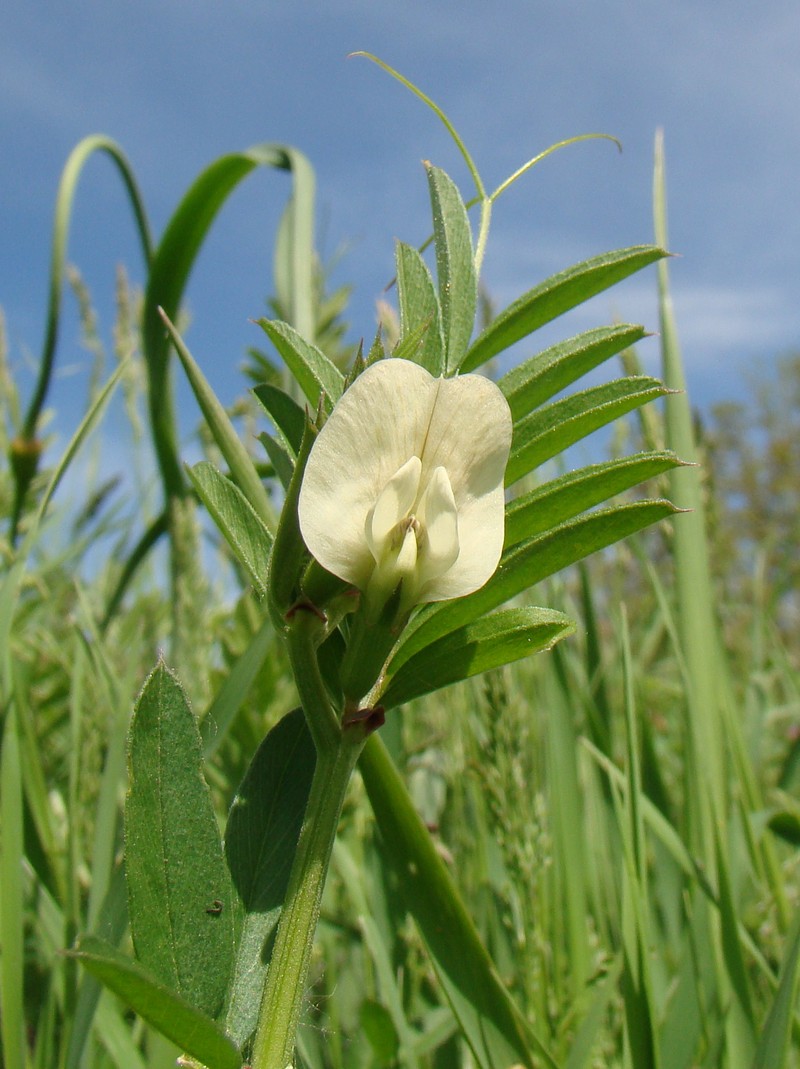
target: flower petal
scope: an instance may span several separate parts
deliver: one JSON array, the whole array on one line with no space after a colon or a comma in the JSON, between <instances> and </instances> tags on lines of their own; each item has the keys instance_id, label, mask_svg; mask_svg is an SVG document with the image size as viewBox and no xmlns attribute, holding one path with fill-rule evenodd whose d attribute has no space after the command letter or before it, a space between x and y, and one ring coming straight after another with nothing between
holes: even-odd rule
<instances>
[{"instance_id":1,"label":"flower petal","mask_svg":"<svg viewBox=\"0 0 800 1069\"><path fill-rule=\"evenodd\" d=\"M374 364L361 374L340 399L314 443L305 471L298 504L300 529L309 550L323 567L363 590L373 569L374 559L364 534L368 514L392 476L413 456L421 457L437 392L437 382L426 370L408 361L389 359Z\"/></svg>"},{"instance_id":2,"label":"flower petal","mask_svg":"<svg viewBox=\"0 0 800 1069\"><path fill-rule=\"evenodd\" d=\"M423 536L423 551L421 555L418 582L418 593L422 595L426 583L441 576L455 563L459 555L459 524L456 504L447 471L442 465L435 469L419 503L417 516Z\"/></svg>"},{"instance_id":3,"label":"flower petal","mask_svg":"<svg viewBox=\"0 0 800 1069\"><path fill-rule=\"evenodd\" d=\"M387 540L397 526L409 513L415 503L419 489L422 466L419 457L413 456L398 469L381 492L372 510L368 513L365 530L368 543L376 561L380 561Z\"/></svg>"},{"instance_id":4,"label":"flower petal","mask_svg":"<svg viewBox=\"0 0 800 1069\"><path fill-rule=\"evenodd\" d=\"M422 456L424 482L429 473L440 465L446 468L452 489L458 517L459 556L445 573L429 582L422 593L422 601L437 601L463 596L481 587L495 571L502 552L505 502L503 481L511 443L512 421L507 402L495 384L482 376L467 375L439 381L439 389Z\"/></svg>"}]
</instances>

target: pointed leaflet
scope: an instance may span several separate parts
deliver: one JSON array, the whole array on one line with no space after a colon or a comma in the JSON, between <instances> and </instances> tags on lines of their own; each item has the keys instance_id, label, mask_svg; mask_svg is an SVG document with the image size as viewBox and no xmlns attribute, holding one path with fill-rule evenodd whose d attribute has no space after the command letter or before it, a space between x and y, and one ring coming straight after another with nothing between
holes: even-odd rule
<instances>
[{"instance_id":1,"label":"pointed leaflet","mask_svg":"<svg viewBox=\"0 0 800 1069\"><path fill-rule=\"evenodd\" d=\"M213 1020L188 1003L158 980L139 964L127 958L114 947L95 936L84 936L69 955L78 959L91 975L98 979L159 1032L208 1069L239 1069L242 1063L241 1055L230 1039Z\"/></svg>"},{"instance_id":2,"label":"pointed leaflet","mask_svg":"<svg viewBox=\"0 0 800 1069\"><path fill-rule=\"evenodd\" d=\"M399 241L396 246L396 263L398 298L402 341L423 327L424 331L421 344L413 359L437 378L445 372L445 354L439 300L428 268L419 251Z\"/></svg>"},{"instance_id":3,"label":"pointed leaflet","mask_svg":"<svg viewBox=\"0 0 800 1069\"><path fill-rule=\"evenodd\" d=\"M667 391L658 380L643 376L620 379L570 395L534 412L515 423L511 451L505 475L505 482L508 487L534 469L588 435L630 411L664 395Z\"/></svg>"},{"instance_id":4,"label":"pointed leaflet","mask_svg":"<svg viewBox=\"0 0 800 1069\"><path fill-rule=\"evenodd\" d=\"M157 979L196 1009L212 1017L222 1010L233 960L233 925L232 890L208 788L202 776L200 738L194 716L174 675L160 662L147 680L136 707L130 729L129 786L125 811L126 866L132 936L138 959Z\"/></svg>"},{"instance_id":5,"label":"pointed leaflet","mask_svg":"<svg viewBox=\"0 0 800 1069\"><path fill-rule=\"evenodd\" d=\"M266 383L254 387L253 392L270 417L288 450L295 458L300 448L306 421L303 408L283 390L271 384Z\"/></svg>"},{"instance_id":6,"label":"pointed leaflet","mask_svg":"<svg viewBox=\"0 0 800 1069\"><path fill-rule=\"evenodd\" d=\"M266 593L266 582L267 568L272 541L271 535L239 488L230 480L223 475L208 461L202 461L187 471L200 498L233 552L248 574L259 597Z\"/></svg>"},{"instance_id":7,"label":"pointed leaflet","mask_svg":"<svg viewBox=\"0 0 800 1069\"><path fill-rule=\"evenodd\" d=\"M274 473L279 480L284 490L288 489L293 473L295 459L281 440L264 432L259 435L259 439L267 454Z\"/></svg>"},{"instance_id":8,"label":"pointed leaflet","mask_svg":"<svg viewBox=\"0 0 800 1069\"><path fill-rule=\"evenodd\" d=\"M245 1043L254 1030L269 957L269 943L277 926L309 793L315 762L315 751L302 710L296 709L283 718L268 734L257 751L233 802L226 829L225 850L243 918L236 959L226 1028L240 1045Z\"/></svg>"},{"instance_id":9,"label":"pointed leaflet","mask_svg":"<svg viewBox=\"0 0 800 1069\"><path fill-rule=\"evenodd\" d=\"M663 249L652 246L636 246L600 255L569 268L549 278L523 295L506 308L476 340L467 353L460 368L461 373L473 370L543 325L667 254Z\"/></svg>"},{"instance_id":10,"label":"pointed leaflet","mask_svg":"<svg viewBox=\"0 0 800 1069\"><path fill-rule=\"evenodd\" d=\"M547 482L527 493L511 500L506 507L504 549L541 534L616 495L677 466L681 463L675 455L668 451L637 454L572 471Z\"/></svg>"},{"instance_id":11,"label":"pointed leaflet","mask_svg":"<svg viewBox=\"0 0 800 1069\"><path fill-rule=\"evenodd\" d=\"M440 308L446 355L446 372L452 375L462 362L473 330L477 301L477 277L475 271L471 232L466 209L456 186L442 170L428 164L427 170L433 218Z\"/></svg>"},{"instance_id":12,"label":"pointed leaflet","mask_svg":"<svg viewBox=\"0 0 800 1069\"><path fill-rule=\"evenodd\" d=\"M407 627L387 672L391 676L416 653L437 639L468 624L561 569L646 527L675 513L675 507L665 500L637 502L598 510L570 523L560 525L537 538L527 540L504 552L497 570L489 581L477 591L455 601L436 604L422 609Z\"/></svg>"},{"instance_id":13,"label":"pointed leaflet","mask_svg":"<svg viewBox=\"0 0 800 1069\"><path fill-rule=\"evenodd\" d=\"M525 415L614 355L631 346L646 335L642 326L622 324L611 327L596 328L552 346L515 367L499 379L498 385L506 397L515 420Z\"/></svg>"},{"instance_id":14,"label":"pointed leaflet","mask_svg":"<svg viewBox=\"0 0 800 1069\"><path fill-rule=\"evenodd\" d=\"M380 703L388 709L451 684L522 658L547 648L574 631L574 624L567 616L555 610L535 608L517 608L498 611L453 632L426 647L406 662L392 678L386 690L380 697Z\"/></svg>"},{"instance_id":15,"label":"pointed leaflet","mask_svg":"<svg viewBox=\"0 0 800 1069\"><path fill-rule=\"evenodd\" d=\"M308 342L290 325L281 321L261 318L258 323L273 343L300 386L312 407L316 407L319 401L320 395L324 393L329 400L329 409L341 397L344 385L344 377L337 367L317 348Z\"/></svg>"}]
</instances>

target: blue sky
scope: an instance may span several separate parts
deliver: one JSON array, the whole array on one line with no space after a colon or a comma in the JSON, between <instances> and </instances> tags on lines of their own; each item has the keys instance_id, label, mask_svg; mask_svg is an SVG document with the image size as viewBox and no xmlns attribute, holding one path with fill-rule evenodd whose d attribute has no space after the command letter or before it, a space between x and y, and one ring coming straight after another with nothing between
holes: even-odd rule
<instances>
[{"instance_id":1,"label":"blue sky","mask_svg":"<svg viewBox=\"0 0 800 1069\"><path fill-rule=\"evenodd\" d=\"M422 87L448 111L492 188L529 156L567 136L601 130L621 138L623 154L604 141L576 145L542 163L497 204L483 278L497 302L506 303L547 275L601 251L651 240L651 177L654 130L666 129L671 248L682 256L671 265L676 310L693 400L700 405L745 394L744 369L766 373L776 355L796 347L800 333L800 216L796 206L800 149L800 7L795 0L693 2L656 0L538 3L531 0L403 0L327 0L70 0L5 0L0 11L0 301L4 309L14 365L26 391L33 381L25 366L41 348L52 211L58 176L71 147L84 135L101 131L121 142L136 172L157 232L197 173L218 155L261 141L289 142L307 153L318 175L319 239L325 256L347 249L334 279L354 283L351 338L373 336L376 302L392 273L394 238L419 243L429 230L427 192L420 160L428 157L466 184L466 173L444 130L416 99L366 60L345 58L355 48L374 51ZM226 402L242 390L239 368L246 347L261 340L249 318L264 313L276 220L289 186L284 176L263 173L250 177L223 211L191 282L189 346ZM92 287L106 338L111 323L114 267L123 260L136 280L143 276L117 174L100 158L91 164L79 194L69 253ZM654 272L641 274L541 337L541 344L616 317L656 328ZM83 392L89 360L78 348L75 315L69 315L61 341L54 405L66 413ZM649 341L641 352L654 369L658 343Z\"/></svg>"}]
</instances>

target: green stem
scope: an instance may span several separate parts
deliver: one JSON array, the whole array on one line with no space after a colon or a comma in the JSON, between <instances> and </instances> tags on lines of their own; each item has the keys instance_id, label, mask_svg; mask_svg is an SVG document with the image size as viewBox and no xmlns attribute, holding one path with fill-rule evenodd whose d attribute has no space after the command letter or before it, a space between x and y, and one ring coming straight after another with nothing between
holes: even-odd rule
<instances>
[{"instance_id":1,"label":"green stem","mask_svg":"<svg viewBox=\"0 0 800 1069\"><path fill-rule=\"evenodd\" d=\"M252 1069L286 1069L292 1067L296 1034L305 993L307 976L325 881L342 805L349 781L364 742L364 734L355 727L341 732L336 749L319 752L308 803L262 998L251 1063Z\"/></svg>"},{"instance_id":2,"label":"green stem","mask_svg":"<svg viewBox=\"0 0 800 1069\"><path fill-rule=\"evenodd\" d=\"M288 649L292 670L299 696L318 755L332 752L339 746L341 739L341 725L329 697L321 674L317 657L317 651L325 626L325 619L317 616L312 608L298 607L294 612L287 633Z\"/></svg>"},{"instance_id":3,"label":"green stem","mask_svg":"<svg viewBox=\"0 0 800 1069\"><path fill-rule=\"evenodd\" d=\"M492 212L492 200L488 197L484 197L481 202L480 222L479 233L476 246L475 255L475 273L479 279L487 242Z\"/></svg>"}]
</instances>

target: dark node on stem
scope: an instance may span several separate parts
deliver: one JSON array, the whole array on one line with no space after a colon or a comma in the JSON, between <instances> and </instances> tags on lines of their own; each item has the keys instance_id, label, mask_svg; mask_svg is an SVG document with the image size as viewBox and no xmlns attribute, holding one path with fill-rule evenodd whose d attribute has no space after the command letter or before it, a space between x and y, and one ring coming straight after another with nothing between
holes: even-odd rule
<instances>
[{"instance_id":1,"label":"dark node on stem","mask_svg":"<svg viewBox=\"0 0 800 1069\"><path fill-rule=\"evenodd\" d=\"M305 598L302 598L296 602L291 607L285 614L286 622L291 621L298 612L307 612L318 618L323 624L327 623L327 617L324 612L309 600Z\"/></svg>"},{"instance_id":2,"label":"dark node on stem","mask_svg":"<svg viewBox=\"0 0 800 1069\"><path fill-rule=\"evenodd\" d=\"M383 706L377 706L357 709L346 712L341 723L345 730L358 725L362 727L365 737L377 730L385 723L385 710Z\"/></svg>"}]
</instances>

